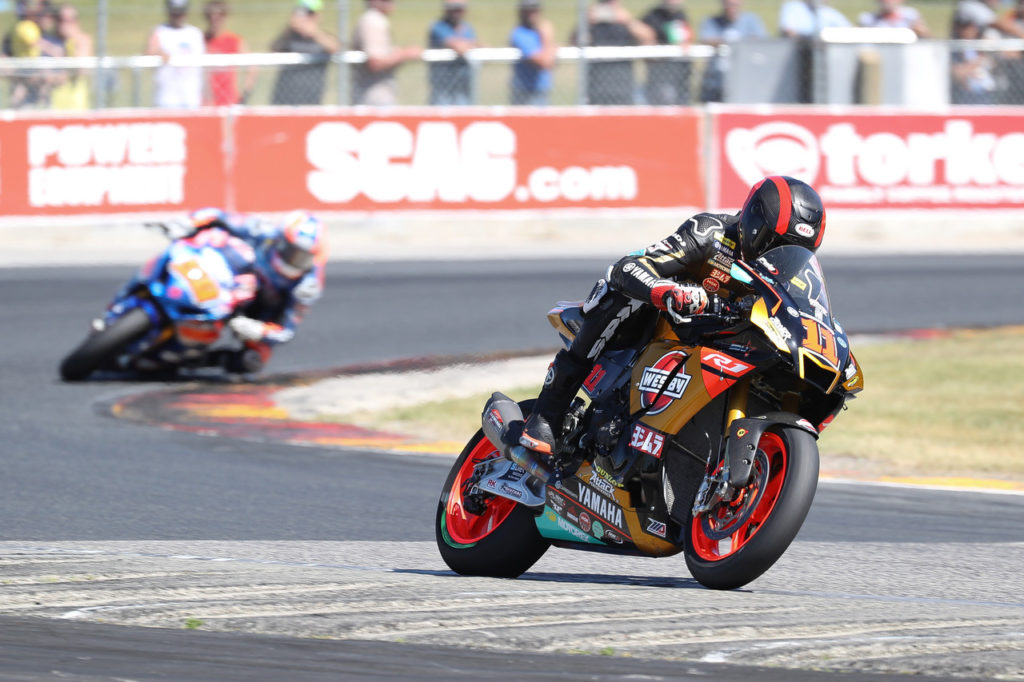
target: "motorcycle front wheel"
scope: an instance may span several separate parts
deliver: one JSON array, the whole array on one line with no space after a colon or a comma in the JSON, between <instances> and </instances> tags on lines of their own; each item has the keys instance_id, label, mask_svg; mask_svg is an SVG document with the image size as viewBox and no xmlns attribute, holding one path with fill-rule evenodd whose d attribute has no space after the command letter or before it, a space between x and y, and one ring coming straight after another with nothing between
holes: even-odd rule
<instances>
[{"instance_id":1,"label":"motorcycle front wheel","mask_svg":"<svg viewBox=\"0 0 1024 682\"><path fill-rule=\"evenodd\" d=\"M60 375L66 381L82 381L108 361L112 360L121 349L146 334L151 324L148 314L140 308L134 308L101 331L92 334L64 359L60 366Z\"/></svg>"},{"instance_id":2,"label":"motorcycle front wheel","mask_svg":"<svg viewBox=\"0 0 1024 682\"><path fill-rule=\"evenodd\" d=\"M514 578L528 570L544 553L551 544L539 534L534 513L528 508L506 498L489 495L470 495L475 465L501 455L480 430L465 447L453 466L445 482L435 516L435 535L440 554L450 569L462 575Z\"/></svg>"},{"instance_id":3,"label":"motorcycle front wheel","mask_svg":"<svg viewBox=\"0 0 1024 682\"><path fill-rule=\"evenodd\" d=\"M693 577L707 587L714 589L735 589L752 581L769 569L783 554L797 534L810 508L817 486L819 459L817 445L813 436L800 428L776 426L762 434L754 460L752 482L732 501L719 503L709 511L696 515L690 510L686 527L685 560Z\"/></svg>"}]
</instances>

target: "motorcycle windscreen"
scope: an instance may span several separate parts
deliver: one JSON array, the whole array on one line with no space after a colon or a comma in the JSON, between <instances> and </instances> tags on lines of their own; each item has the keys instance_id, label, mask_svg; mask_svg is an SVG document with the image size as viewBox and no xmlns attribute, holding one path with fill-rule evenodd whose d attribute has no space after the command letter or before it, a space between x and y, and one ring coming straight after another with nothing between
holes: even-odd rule
<instances>
[{"instance_id":1,"label":"motorcycle windscreen","mask_svg":"<svg viewBox=\"0 0 1024 682\"><path fill-rule=\"evenodd\" d=\"M849 358L849 346L844 332L833 316L825 278L819 262L814 253L800 246L786 245L768 251L755 262L754 267L768 283L781 288L785 293L786 312L776 311L781 320L791 320L802 340L797 354L801 376L828 393L834 388ZM800 327L794 325L798 317Z\"/></svg>"}]
</instances>

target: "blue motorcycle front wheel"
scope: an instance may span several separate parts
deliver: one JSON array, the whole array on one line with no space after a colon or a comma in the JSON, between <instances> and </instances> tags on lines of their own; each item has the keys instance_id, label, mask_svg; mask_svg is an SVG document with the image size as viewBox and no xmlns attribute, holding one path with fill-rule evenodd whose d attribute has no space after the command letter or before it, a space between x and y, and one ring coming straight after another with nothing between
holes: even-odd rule
<instances>
[{"instance_id":1,"label":"blue motorcycle front wheel","mask_svg":"<svg viewBox=\"0 0 1024 682\"><path fill-rule=\"evenodd\" d=\"M104 329L89 336L63 360L60 366L60 375L66 381L82 381L106 363L113 360L124 347L140 338L149 331L151 323L148 314L140 308L135 308L116 320Z\"/></svg>"}]
</instances>

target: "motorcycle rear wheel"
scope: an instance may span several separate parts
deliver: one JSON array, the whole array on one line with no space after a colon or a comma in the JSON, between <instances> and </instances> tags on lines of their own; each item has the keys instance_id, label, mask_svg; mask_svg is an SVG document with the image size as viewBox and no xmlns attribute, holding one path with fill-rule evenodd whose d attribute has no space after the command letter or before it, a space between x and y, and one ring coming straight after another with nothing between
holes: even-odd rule
<instances>
[{"instance_id":1,"label":"motorcycle rear wheel","mask_svg":"<svg viewBox=\"0 0 1024 682\"><path fill-rule=\"evenodd\" d=\"M761 436L753 469L754 480L733 503L722 502L711 510L695 517L691 508L686 525L685 559L692 576L707 588L726 590L741 587L763 574L781 557L799 531L813 501L818 479L819 456L815 437L799 428L776 426Z\"/></svg>"},{"instance_id":2,"label":"motorcycle rear wheel","mask_svg":"<svg viewBox=\"0 0 1024 682\"><path fill-rule=\"evenodd\" d=\"M114 357L123 347L140 338L149 330L151 323L148 314L140 308L134 308L104 329L89 336L63 360L60 366L60 375L66 381L81 381Z\"/></svg>"},{"instance_id":3,"label":"motorcycle rear wheel","mask_svg":"<svg viewBox=\"0 0 1024 682\"><path fill-rule=\"evenodd\" d=\"M501 455L479 430L465 447L453 466L445 482L435 517L435 535L440 554L450 569L461 575L514 578L528 570L544 553L551 544L539 534L534 513L528 508L502 497L488 496L480 513L474 513L466 509L464 493L468 491L468 480L479 462Z\"/></svg>"}]
</instances>

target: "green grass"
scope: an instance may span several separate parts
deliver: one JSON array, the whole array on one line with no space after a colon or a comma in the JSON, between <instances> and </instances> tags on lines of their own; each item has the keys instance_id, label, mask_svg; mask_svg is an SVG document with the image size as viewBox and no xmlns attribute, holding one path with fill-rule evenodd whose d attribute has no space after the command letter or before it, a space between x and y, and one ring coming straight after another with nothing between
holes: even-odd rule
<instances>
[{"instance_id":1,"label":"green grass","mask_svg":"<svg viewBox=\"0 0 1024 682\"><path fill-rule=\"evenodd\" d=\"M950 337L923 341L870 345L854 350L865 371L865 390L821 437L820 445L823 452L851 456L877 465L890 474L970 475L1024 477L1024 385L1024 330L1019 328L981 332L959 332Z\"/></svg>"},{"instance_id":2,"label":"green grass","mask_svg":"<svg viewBox=\"0 0 1024 682\"><path fill-rule=\"evenodd\" d=\"M150 30L164 18L161 0L109 0L108 55L141 54ZM253 52L267 51L271 42L286 23L293 3L289 0L234 0L228 28L242 35ZM506 46L509 32L515 23L517 0L471 0L467 18L475 27L485 45L497 47ZM398 0L391 20L395 43L425 45L429 25L440 16L441 0ZM485 66L478 81L478 101L484 104L507 104L509 67L505 65ZM148 74L133 75L123 71L118 74L114 105L148 105L151 101L151 79ZM545 0L544 11L555 27L557 41L566 45L577 18L577 0ZM414 104L426 102L426 67L422 64L410 64L399 70L399 86L402 103ZM937 37L948 37L953 0L926 0L908 3L920 11ZM574 104L577 90L575 66L563 63L555 70L554 104ZM745 8L761 16L770 36L776 35L780 0L747 0ZM688 0L685 5L695 35L703 19L720 11L720 0ZM833 0L832 4L855 23L860 13L877 8L876 0ZM79 8L83 24L90 33L97 34L97 0L84 0L73 4ZM274 77L273 69L266 69L261 75L250 103L267 104ZM345 0L347 29L340 33L346 44L350 44L351 29L364 8L363 0ZM339 34L339 3L325 0L321 24L332 33ZM338 103L338 77L332 68L323 103ZM635 14L642 15L658 0L624 0L624 4ZM201 0L193 0L190 21L204 28ZM13 23L13 16L8 12L8 23Z\"/></svg>"},{"instance_id":3,"label":"green grass","mask_svg":"<svg viewBox=\"0 0 1024 682\"><path fill-rule=\"evenodd\" d=\"M977 332L958 332L949 337L920 341L900 341L863 345L854 350L864 370L866 388L822 435L819 444L823 457L823 468L847 468L888 475L965 476L1024 479L1024 381L1024 327ZM489 392L456 400L428 403L391 412L346 415L344 421L459 443L466 441L480 426L480 412ZM540 385L505 392L518 400L537 395Z\"/></svg>"}]
</instances>

